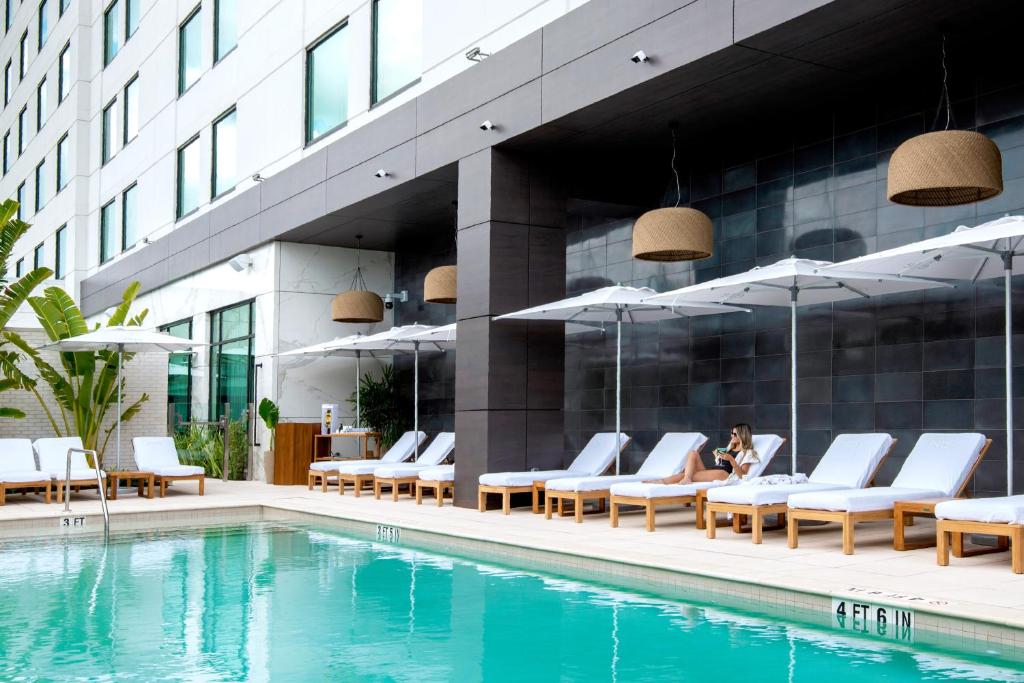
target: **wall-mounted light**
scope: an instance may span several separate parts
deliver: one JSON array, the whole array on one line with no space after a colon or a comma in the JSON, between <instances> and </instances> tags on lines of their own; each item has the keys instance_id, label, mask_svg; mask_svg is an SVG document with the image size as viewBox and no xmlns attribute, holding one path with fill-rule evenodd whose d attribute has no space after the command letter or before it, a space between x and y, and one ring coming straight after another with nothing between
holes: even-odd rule
<instances>
[{"instance_id":1,"label":"wall-mounted light","mask_svg":"<svg viewBox=\"0 0 1024 683\"><path fill-rule=\"evenodd\" d=\"M650 59L646 53L643 50L639 50L631 56L630 60L634 63L640 64L641 63L646 63L650 61Z\"/></svg>"},{"instance_id":2,"label":"wall-mounted light","mask_svg":"<svg viewBox=\"0 0 1024 683\"><path fill-rule=\"evenodd\" d=\"M490 56L490 53L483 53L480 47L473 47L465 53L466 59L472 61L476 62L480 62Z\"/></svg>"},{"instance_id":3,"label":"wall-mounted light","mask_svg":"<svg viewBox=\"0 0 1024 683\"><path fill-rule=\"evenodd\" d=\"M376 171L374 175L378 178L385 178L390 176L390 172L382 168Z\"/></svg>"},{"instance_id":4,"label":"wall-mounted light","mask_svg":"<svg viewBox=\"0 0 1024 683\"><path fill-rule=\"evenodd\" d=\"M253 261L250 255L245 252L234 257L228 261L229 266L236 272L241 272L251 268Z\"/></svg>"},{"instance_id":5,"label":"wall-mounted light","mask_svg":"<svg viewBox=\"0 0 1024 683\"><path fill-rule=\"evenodd\" d=\"M489 131L496 130L498 127L489 120L484 120L479 126L480 130Z\"/></svg>"}]
</instances>

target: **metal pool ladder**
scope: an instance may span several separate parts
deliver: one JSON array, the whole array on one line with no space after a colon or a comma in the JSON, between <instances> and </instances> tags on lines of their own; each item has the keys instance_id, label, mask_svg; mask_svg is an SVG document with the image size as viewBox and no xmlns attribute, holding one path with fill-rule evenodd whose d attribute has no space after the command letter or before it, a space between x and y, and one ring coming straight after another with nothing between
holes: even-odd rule
<instances>
[{"instance_id":1,"label":"metal pool ladder","mask_svg":"<svg viewBox=\"0 0 1024 683\"><path fill-rule=\"evenodd\" d=\"M69 448L67 454L65 488L65 505L64 510L65 514L70 513L71 477L71 459L73 453L81 453L87 455L92 455L95 473L104 521L104 536L105 540L109 540L109 515L106 497L106 492L100 469L98 456L95 450L73 448Z\"/></svg>"}]
</instances>

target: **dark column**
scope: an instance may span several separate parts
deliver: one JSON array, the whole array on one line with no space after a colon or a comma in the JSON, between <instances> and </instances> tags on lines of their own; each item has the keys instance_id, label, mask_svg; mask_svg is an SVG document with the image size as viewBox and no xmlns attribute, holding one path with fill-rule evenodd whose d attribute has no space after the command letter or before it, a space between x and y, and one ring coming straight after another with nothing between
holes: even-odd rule
<instances>
[{"instance_id":1,"label":"dark column","mask_svg":"<svg viewBox=\"0 0 1024 683\"><path fill-rule=\"evenodd\" d=\"M456 444L456 505L476 507L478 475L490 471L544 469L558 466L562 460L563 440L564 333L562 323L492 320L495 316L562 298L565 294L565 197L558 184L536 163L491 148L459 161L458 258L458 346L456 364L455 424L458 437Z\"/></svg>"}]
</instances>

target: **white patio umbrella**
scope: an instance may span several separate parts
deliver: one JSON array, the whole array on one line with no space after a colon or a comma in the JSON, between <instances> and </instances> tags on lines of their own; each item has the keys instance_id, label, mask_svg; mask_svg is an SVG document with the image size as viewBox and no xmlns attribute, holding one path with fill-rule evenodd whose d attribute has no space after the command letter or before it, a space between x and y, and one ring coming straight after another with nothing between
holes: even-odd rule
<instances>
[{"instance_id":1,"label":"white patio umbrella","mask_svg":"<svg viewBox=\"0 0 1024 683\"><path fill-rule=\"evenodd\" d=\"M802 259L791 257L770 265L756 267L748 271L653 296L648 301L672 306L674 302L702 301L772 306L789 306L791 311L791 404L792 472L796 474L797 460L797 306L824 303L896 293L947 285L922 279L888 275L852 272L846 269L826 271L831 262Z\"/></svg>"},{"instance_id":2,"label":"white patio umbrella","mask_svg":"<svg viewBox=\"0 0 1024 683\"><path fill-rule=\"evenodd\" d=\"M422 334L441 328L425 325L413 324L393 328L384 332L364 337L345 345L350 348L388 354L409 353L414 354L414 431L418 433L418 413L419 355L421 350L442 351L454 347L454 328L450 332L451 339L437 339L419 338ZM419 454L418 441L415 447L416 458ZM446 336L445 332L440 336Z\"/></svg>"},{"instance_id":3,"label":"white patio umbrella","mask_svg":"<svg viewBox=\"0 0 1024 683\"><path fill-rule=\"evenodd\" d=\"M353 348L348 345L366 337L359 333L276 354L280 356L345 357L354 357L356 361L355 367L356 377L355 387L356 405L356 427L361 426L361 406L359 389L361 378L361 357L364 352L361 348Z\"/></svg>"},{"instance_id":4,"label":"white patio umbrella","mask_svg":"<svg viewBox=\"0 0 1024 683\"><path fill-rule=\"evenodd\" d=\"M116 467L120 469L121 439L121 412L122 396L121 392L122 360L123 353L169 353L187 350L196 346L207 346L205 343L135 326L110 326L99 328L91 332L49 343L39 348L57 350L61 352L92 351L107 350L117 353L117 396L116 431Z\"/></svg>"},{"instance_id":5,"label":"white patio umbrella","mask_svg":"<svg viewBox=\"0 0 1024 683\"><path fill-rule=\"evenodd\" d=\"M517 319L556 320L570 322L615 322L616 329L616 439L621 439L621 360L622 324L648 322L684 317L745 311L750 311L733 306L702 302L693 302L680 299L674 307L646 300L657 293L652 289L616 285L602 288L580 295L498 316L496 320ZM619 451L616 451L616 473L620 473Z\"/></svg>"},{"instance_id":6,"label":"white patio umbrella","mask_svg":"<svg viewBox=\"0 0 1024 683\"><path fill-rule=\"evenodd\" d=\"M948 234L838 263L833 267L875 273L918 276L941 279L975 281L1002 276L1004 281L1006 416L1007 442L1007 493L1012 496L1013 482L1013 417L1012 364L1013 358L1012 335L1012 275L1024 273L1024 216L1008 216L973 227L962 226Z\"/></svg>"}]
</instances>

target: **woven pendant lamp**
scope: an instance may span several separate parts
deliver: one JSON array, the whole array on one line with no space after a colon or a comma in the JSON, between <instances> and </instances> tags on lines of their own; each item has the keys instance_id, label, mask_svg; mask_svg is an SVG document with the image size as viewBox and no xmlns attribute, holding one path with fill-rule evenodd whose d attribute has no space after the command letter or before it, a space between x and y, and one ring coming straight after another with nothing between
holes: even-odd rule
<instances>
[{"instance_id":1,"label":"woven pendant lamp","mask_svg":"<svg viewBox=\"0 0 1024 683\"><path fill-rule=\"evenodd\" d=\"M679 176L676 166L676 135L674 124L671 128L672 136L672 152L671 167L675 178L677 194L676 206L651 210L640 216L634 224L632 238L632 256L637 259L663 262L696 260L710 257L713 252L713 228L711 219L699 210L679 206L681 192Z\"/></svg>"},{"instance_id":2,"label":"woven pendant lamp","mask_svg":"<svg viewBox=\"0 0 1024 683\"><path fill-rule=\"evenodd\" d=\"M359 258L362 235L357 235L357 266L350 290L337 294L333 299L331 305L332 319L337 322L350 323L375 323L383 320L384 306L383 301L380 296L368 290L362 272Z\"/></svg>"},{"instance_id":3,"label":"woven pendant lamp","mask_svg":"<svg viewBox=\"0 0 1024 683\"><path fill-rule=\"evenodd\" d=\"M426 302L444 304L455 304L457 300L457 266L448 265L434 268L426 274L424 281L424 298Z\"/></svg>"},{"instance_id":4,"label":"woven pendant lamp","mask_svg":"<svg viewBox=\"0 0 1024 683\"><path fill-rule=\"evenodd\" d=\"M945 130L924 133L902 143L894 152L889 163L887 183L887 198L894 203L913 206L953 206L985 200L1001 193L1003 189L1002 160L998 145L979 132L950 129L955 124L948 92L945 41L943 35L942 46L943 88L933 129L945 104L946 122Z\"/></svg>"}]
</instances>

